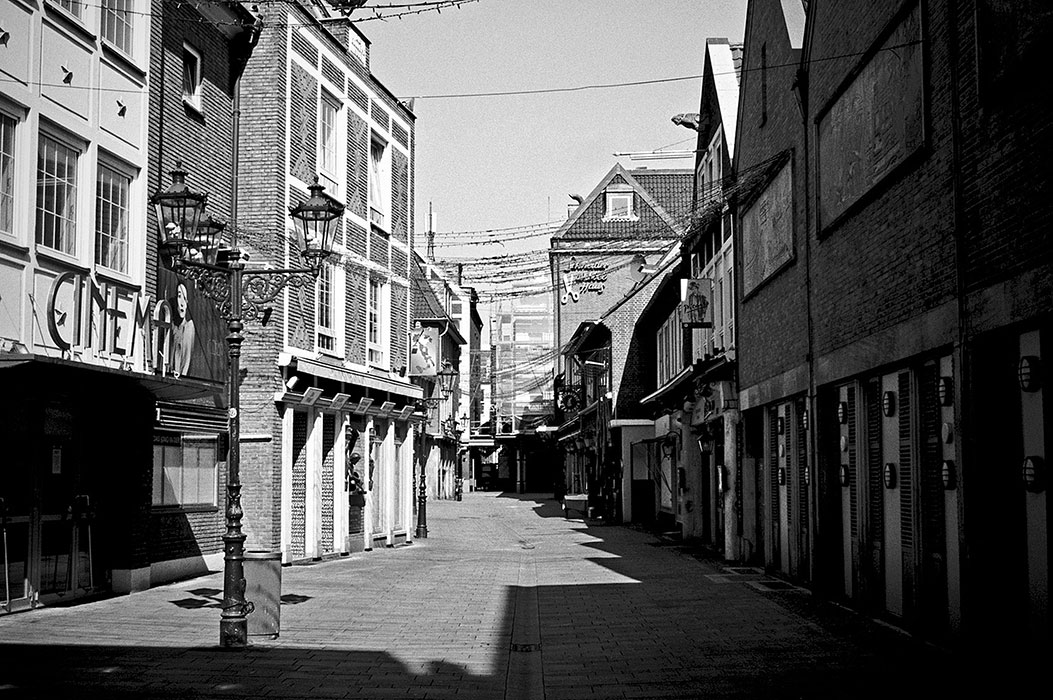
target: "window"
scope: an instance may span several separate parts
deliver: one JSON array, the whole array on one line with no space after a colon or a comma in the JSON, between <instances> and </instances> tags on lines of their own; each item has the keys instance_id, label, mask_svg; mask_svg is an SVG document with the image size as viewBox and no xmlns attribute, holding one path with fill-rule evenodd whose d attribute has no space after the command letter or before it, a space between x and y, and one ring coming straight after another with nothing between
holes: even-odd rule
<instances>
[{"instance_id":1,"label":"window","mask_svg":"<svg viewBox=\"0 0 1053 700\"><path fill-rule=\"evenodd\" d=\"M317 283L316 312L316 340L317 348L322 351L334 351L336 347L336 335L334 321L334 274L332 265L324 264L321 268Z\"/></svg>"},{"instance_id":2,"label":"window","mask_svg":"<svg viewBox=\"0 0 1053 700\"><path fill-rule=\"evenodd\" d=\"M188 45L184 44L183 51L183 91L182 95L184 103L200 113L202 109L201 90L201 55Z\"/></svg>"},{"instance_id":3,"label":"window","mask_svg":"<svg viewBox=\"0 0 1053 700\"><path fill-rule=\"evenodd\" d=\"M330 195L339 196L339 132L339 122L340 104L337 99L323 92L320 106L319 139L319 166L321 171L320 176Z\"/></svg>"},{"instance_id":4,"label":"window","mask_svg":"<svg viewBox=\"0 0 1053 700\"><path fill-rule=\"evenodd\" d=\"M387 325L385 316L387 305L387 285L376 279L371 279L369 285L369 295L367 311L367 337L368 359L370 365L385 367L387 359L386 346L386 331Z\"/></svg>"},{"instance_id":5,"label":"window","mask_svg":"<svg viewBox=\"0 0 1053 700\"><path fill-rule=\"evenodd\" d=\"M6 114L0 113L0 233L14 234L14 229L15 135L17 121Z\"/></svg>"},{"instance_id":6,"label":"window","mask_svg":"<svg viewBox=\"0 0 1053 700\"><path fill-rule=\"evenodd\" d=\"M680 371L683 365L683 354L682 315L679 305L674 312L663 324L658 332L657 343L658 375L657 380L658 386L662 386Z\"/></svg>"},{"instance_id":7,"label":"window","mask_svg":"<svg viewBox=\"0 0 1053 700\"><path fill-rule=\"evenodd\" d=\"M124 273L128 273L129 217L129 194L132 180L122 173L101 163L98 170L96 198L95 255L96 264Z\"/></svg>"},{"instance_id":8,"label":"window","mask_svg":"<svg viewBox=\"0 0 1053 700\"><path fill-rule=\"evenodd\" d=\"M605 193L606 210L605 211L604 220L636 220L634 205L634 193L630 185L613 184L609 187Z\"/></svg>"},{"instance_id":9,"label":"window","mask_svg":"<svg viewBox=\"0 0 1053 700\"><path fill-rule=\"evenodd\" d=\"M152 503L156 506L216 506L218 449L216 435L185 435L170 433L154 433L153 491Z\"/></svg>"},{"instance_id":10,"label":"window","mask_svg":"<svg viewBox=\"0 0 1053 700\"><path fill-rule=\"evenodd\" d=\"M76 17L82 17L83 9L83 4L78 0L56 0L57 5Z\"/></svg>"},{"instance_id":11,"label":"window","mask_svg":"<svg viewBox=\"0 0 1053 700\"><path fill-rule=\"evenodd\" d=\"M76 255L77 168L80 152L41 132L38 147L36 243L71 255Z\"/></svg>"},{"instance_id":12,"label":"window","mask_svg":"<svg viewBox=\"0 0 1053 700\"><path fill-rule=\"evenodd\" d=\"M103 38L111 43L126 54L131 54L133 37L132 30L132 5L135 0L102 0L101 11L101 34Z\"/></svg>"},{"instance_id":13,"label":"window","mask_svg":"<svg viewBox=\"0 0 1053 700\"><path fill-rule=\"evenodd\" d=\"M382 228L387 228L387 221L390 202L390 177L388 161L387 144L375 137L371 142L370 159L370 183L369 190L370 222Z\"/></svg>"}]
</instances>

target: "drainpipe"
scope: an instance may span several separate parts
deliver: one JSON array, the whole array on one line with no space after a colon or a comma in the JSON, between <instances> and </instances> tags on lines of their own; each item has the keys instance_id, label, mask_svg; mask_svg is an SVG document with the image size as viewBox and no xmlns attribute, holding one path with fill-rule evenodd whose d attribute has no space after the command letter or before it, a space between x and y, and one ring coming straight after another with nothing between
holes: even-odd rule
<instances>
[{"instance_id":1,"label":"drainpipe","mask_svg":"<svg viewBox=\"0 0 1053 700\"><path fill-rule=\"evenodd\" d=\"M798 69L793 84L798 100L802 122L802 162L804 193L804 258L807 354L806 358L808 370L808 393L805 403L805 410L808 420L806 427L806 477L808 481L807 493L809 500L808 516L809 535L807 544L808 550L808 564L807 579L815 586L816 532L818 526L819 482L816 465L817 456L816 433L814 419L817 394L814 349L814 330L811 270L812 209L810 195L810 143L808 85L808 73L804 67Z\"/></svg>"}]
</instances>

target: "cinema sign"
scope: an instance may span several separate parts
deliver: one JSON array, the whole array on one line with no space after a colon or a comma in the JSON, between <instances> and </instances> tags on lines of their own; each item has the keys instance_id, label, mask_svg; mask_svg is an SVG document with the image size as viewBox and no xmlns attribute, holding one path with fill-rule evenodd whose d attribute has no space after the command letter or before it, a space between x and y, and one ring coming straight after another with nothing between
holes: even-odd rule
<instances>
[{"instance_id":1,"label":"cinema sign","mask_svg":"<svg viewBox=\"0 0 1053 700\"><path fill-rule=\"evenodd\" d=\"M107 357L138 371L168 374L172 361L171 332L173 315L171 306L165 298L154 302L151 296L129 287L98 279L86 272L67 272L59 275L53 282L48 297L46 312L48 332L53 343L64 352L69 353L76 349L82 357Z\"/></svg>"}]
</instances>

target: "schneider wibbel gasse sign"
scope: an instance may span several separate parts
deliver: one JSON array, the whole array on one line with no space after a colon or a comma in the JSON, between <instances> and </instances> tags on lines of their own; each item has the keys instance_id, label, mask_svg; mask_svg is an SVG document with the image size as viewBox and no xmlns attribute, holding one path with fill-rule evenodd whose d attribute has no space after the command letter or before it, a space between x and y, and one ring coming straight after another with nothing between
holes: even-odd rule
<instances>
[{"instance_id":1,"label":"schneider wibbel gasse sign","mask_svg":"<svg viewBox=\"0 0 1053 700\"><path fill-rule=\"evenodd\" d=\"M570 301L577 302L581 293L590 292L599 295L604 293L610 269L601 262L592 262L585 260L580 260L576 257L571 257L566 267L561 270L562 283L565 293L560 297L561 304L566 304Z\"/></svg>"},{"instance_id":2,"label":"schneider wibbel gasse sign","mask_svg":"<svg viewBox=\"0 0 1053 700\"><path fill-rule=\"evenodd\" d=\"M54 279L48 295L46 325L51 342L63 353L77 353L81 360L98 364L109 364L134 371L166 375L222 379L222 348L215 327L215 312L198 301L187 286L177 281L159 279L157 296L82 272L64 272Z\"/></svg>"}]
</instances>

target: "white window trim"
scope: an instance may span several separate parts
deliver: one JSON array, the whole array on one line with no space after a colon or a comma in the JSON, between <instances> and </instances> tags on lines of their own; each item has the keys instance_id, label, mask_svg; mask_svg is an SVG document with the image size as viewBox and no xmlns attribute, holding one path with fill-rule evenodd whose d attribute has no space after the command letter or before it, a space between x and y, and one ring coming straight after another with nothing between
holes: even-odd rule
<instances>
[{"instance_id":1,"label":"white window trim","mask_svg":"<svg viewBox=\"0 0 1053 700\"><path fill-rule=\"evenodd\" d=\"M343 197L343 176L344 150L341 146L347 142L342 128L345 122L342 100L323 87L320 92L318 115L318 167L328 194L339 199ZM323 107L326 103L335 110L332 134L334 168L325 167L323 155L325 151L321 136L323 128Z\"/></svg>"},{"instance_id":2,"label":"white window trim","mask_svg":"<svg viewBox=\"0 0 1053 700\"><path fill-rule=\"evenodd\" d=\"M96 268L101 268L108 276L115 276L131 281L136 277L139 257L141 252L136 235L139 228L135 223L139 214L137 188L137 172L135 168L100 149L94 171L92 198L91 255ZM117 270L106 265L96 258L96 221L98 214L98 173L103 166L128 178L127 239L127 257L125 270Z\"/></svg>"},{"instance_id":3,"label":"white window trim","mask_svg":"<svg viewBox=\"0 0 1053 700\"><path fill-rule=\"evenodd\" d=\"M343 270L341 266L327 263L325 267L330 273L331 321L331 327L322 326L318 322L318 306L320 298L321 275L315 289L315 348L318 353L343 358L343 313L344 287ZM321 335L329 336L332 340L333 348L324 348L318 342Z\"/></svg>"},{"instance_id":4,"label":"white window trim","mask_svg":"<svg viewBox=\"0 0 1053 700\"><path fill-rule=\"evenodd\" d=\"M27 239L27 231L31 231L35 225L35 202L36 153L29 153L30 144L26 134L27 123L23 111L8 106L4 101L0 99L0 114L14 121L13 159L11 231L0 231L0 237L20 245L25 245L36 236ZM33 174L28 177L24 176L28 172Z\"/></svg>"},{"instance_id":5,"label":"white window trim","mask_svg":"<svg viewBox=\"0 0 1053 700\"><path fill-rule=\"evenodd\" d=\"M635 204L635 193L630 189L626 190L620 189L611 189L605 192L605 212L603 218L604 221L638 221L639 217L636 211ZM623 198L627 199L627 205L628 215L617 215L611 213L614 209L613 203L617 200Z\"/></svg>"},{"instance_id":6,"label":"white window trim","mask_svg":"<svg viewBox=\"0 0 1053 700\"><path fill-rule=\"evenodd\" d=\"M97 5L98 21L99 27L98 31L100 39L108 46L130 58L134 58L137 54L137 47L139 23L137 19L136 0L128 0L128 6L123 12L126 16L130 28L128 47L122 47L109 37L105 36L105 19L108 9L105 5L105 0L100 0ZM114 12L118 17L121 13Z\"/></svg>"},{"instance_id":7,"label":"white window trim","mask_svg":"<svg viewBox=\"0 0 1053 700\"><path fill-rule=\"evenodd\" d=\"M386 232L390 232L391 228L392 194L391 189L391 144L374 131L371 136L369 159L369 196L368 200L369 212L369 218L371 225ZM383 150L378 173L374 174L373 163L373 150L374 144L379 144ZM383 218L379 222L374 220L374 210ZM376 197L380 199L379 203L382 207L375 207Z\"/></svg>"},{"instance_id":8,"label":"white window trim","mask_svg":"<svg viewBox=\"0 0 1053 700\"><path fill-rule=\"evenodd\" d=\"M374 277L367 288L366 325L367 366L383 369L389 369L390 363L390 321L391 317L390 300L390 285L386 280ZM378 285L380 295L377 307L377 343L372 343L369 338L369 319L370 307L373 301L373 284ZM380 358L374 359L374 351Z\"/></svg>"},{"instance_id":9,"label":"white window trim","mask_svg":"<svg viewBox=\"0 0 1053 700\"><path fill-rule=\"evenodd\" d=\"M200 114L203 114L202 96L203 88L202 74L203 72L203 58L202 53L185 41L183 44L183 51L192 55L196 60L196 92L192 95L188 96L185 91L185 86L183 86L182 98L183 104ZM183 61L183 69L185 72L185 61Z\"/></svg>"},{"instance_id":10,"label":"white window trim","mask_svg":"<svg viewBox=\"0 0 1053 700\"><path fill-rule=\"evenodd\" d=\"M37 134L32 171L32 181L33 185L31 235L28 239L34 246L37 253L63 260L79 262L94 259L94 203L96 170L88 162L88 144L69 135L58 127L46 124L41 119ZM76 189L73 241L74 252L70 253L45 244L36 242L37 213L39 204L36 188L38 176L40 140L43 136L56 141L77 153L77 170L75 182ZM92 239L89 253L85 244L86 232L89 228L91 231Z\"/></svg>"}]
</instances>

